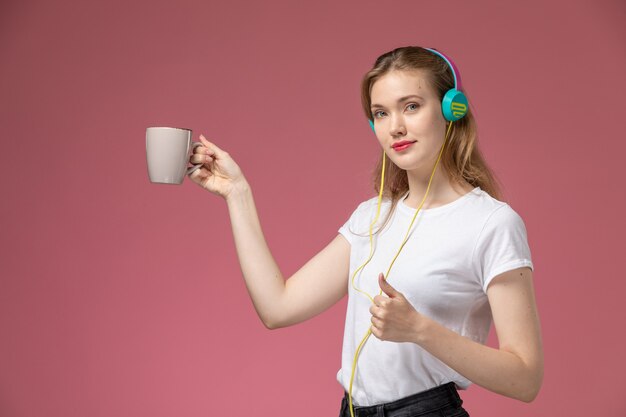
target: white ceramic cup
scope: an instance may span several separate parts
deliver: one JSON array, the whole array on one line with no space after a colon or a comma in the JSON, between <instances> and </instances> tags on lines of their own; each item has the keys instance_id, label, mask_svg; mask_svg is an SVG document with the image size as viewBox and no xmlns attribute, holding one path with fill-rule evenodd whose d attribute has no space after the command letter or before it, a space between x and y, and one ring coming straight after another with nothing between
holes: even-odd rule
<instances>
[{"instance_id":1,"label":"white ceramic cup","mask_svg":"<svg viewBox=\"0 0 626 417\"><path fill-rule=\"evenodd\" d=\"M149 180L154 183L173 184L181 184L185 176L193 172L203 165L199 164L188 167L190 151L203 143L198 142L192 142L192 131L189 129L170 127L148 127L146 130L146 152Z\"/></svg>"}]
</instances>

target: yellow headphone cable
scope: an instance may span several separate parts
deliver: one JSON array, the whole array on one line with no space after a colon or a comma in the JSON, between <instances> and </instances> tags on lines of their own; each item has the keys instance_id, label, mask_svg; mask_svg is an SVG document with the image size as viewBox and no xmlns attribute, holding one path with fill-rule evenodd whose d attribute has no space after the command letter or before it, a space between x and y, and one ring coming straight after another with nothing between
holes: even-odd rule
<instances>
[{"instance_id":1,"label":"yellow headphone cable","mask_svg":"<svg viewBox=\"0 0 626 417\"><path fill-rule=\"evenodd\" d=\"M448 139L452 123L450 121L439 155L432 172L429 180L426 192L410 224L405 237L398 251L394 257L385 275L385 280L388 280L390 270L409 237L409 233L416 218L426 199L437 167ZM380 212L384 182L385 170L385 153L383 149L383 162L381 178L381 184L378 199L378 204L376 216L369 229L370 249L370 253L369 257L365 263L355 270L351 281L353 288L357 291L362 293L369 298L372 303L374 303L373 298L366 292L361 290L354 285L354 280L357 273L369 263L373 255L373 245L372 228L378 219ZM358 347L354 358L349 387L349 402L351 417L354 417L354 412L351 393L359 354L364 344L371 334L371 325ZM378 295L383 294L381 289Z\"/></svg>"}]
</instances>

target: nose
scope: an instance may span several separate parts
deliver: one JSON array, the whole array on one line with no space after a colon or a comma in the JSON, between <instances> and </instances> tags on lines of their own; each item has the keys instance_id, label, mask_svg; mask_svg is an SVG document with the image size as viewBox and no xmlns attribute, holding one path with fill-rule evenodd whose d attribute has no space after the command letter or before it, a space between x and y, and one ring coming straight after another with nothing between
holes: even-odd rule
<instances>
[{"instance_id":1,"label":"nose","mask_svg":"<svg viewBox=\"0 0 626 417\"><path fill-rule=\"evenodd\" d=\"M406 135L406 129L404 121L402 117L400 116L395 116L397 117L392 117L392 120L390 126L390 133L393 137L397 137Z\"/></svg>"}]
</instances>

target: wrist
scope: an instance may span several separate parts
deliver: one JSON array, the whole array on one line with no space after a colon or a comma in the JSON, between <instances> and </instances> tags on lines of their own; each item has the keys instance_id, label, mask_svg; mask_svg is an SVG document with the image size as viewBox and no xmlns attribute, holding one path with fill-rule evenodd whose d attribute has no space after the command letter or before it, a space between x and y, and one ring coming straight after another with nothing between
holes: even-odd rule
<instances>
[{"instance_id":1,"label":"wrist","mask_svg":"<svg viewBox=\"0 0 626 417\"><path fill-rule=\"evenodd\" d=\"M429 332L431 328L432 322L429 318L418 312L414 321L413 332L414 336L413 338L413 342L419 345L423 345L427 341Z\"/></svg>"},{"instance_id":2,"label":"wrist","mask_svg":"<svg viewBox=\"0 0 626 417\"><path fill-rule=\"evenodd\" d=\"M234 182L231 189L227 195L224 197L228 204L240 200L246 196L251 193L251 189L247 181L243 177L240 181Z\"/></svg>"}]
</instances>

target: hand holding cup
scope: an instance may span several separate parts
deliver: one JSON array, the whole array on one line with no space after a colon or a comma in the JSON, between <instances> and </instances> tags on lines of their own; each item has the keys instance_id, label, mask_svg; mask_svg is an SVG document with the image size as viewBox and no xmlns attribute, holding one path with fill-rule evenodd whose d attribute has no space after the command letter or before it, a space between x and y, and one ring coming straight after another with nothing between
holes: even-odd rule
<instances>
[{"instance_id":1,"label":"hand holding cup","mask_svg":"<svg viewBox=\"0 0 626 417\"><path fill-rule=\"evenodd\" d=\"M189 178L194 182L203 188L213 193L226 198L230 195L237 186L247 183L240 168L227 152L221 149L216 145L208 140L202 135L200 135L200 141L201 145L195 147L193 153L190 157L189 162L193 164L202 164L199 168L189 174Z\"/></svg>"}]
</instances>

